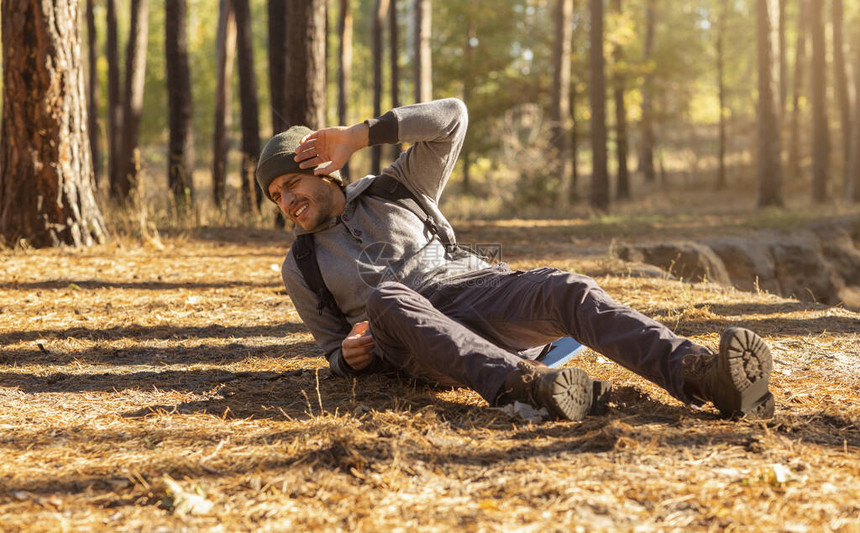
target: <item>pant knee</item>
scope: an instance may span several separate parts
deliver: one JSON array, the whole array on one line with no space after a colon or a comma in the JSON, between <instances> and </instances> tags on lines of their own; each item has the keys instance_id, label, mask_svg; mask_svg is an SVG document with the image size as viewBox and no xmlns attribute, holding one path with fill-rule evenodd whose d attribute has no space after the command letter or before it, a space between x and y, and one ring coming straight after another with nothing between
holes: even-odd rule
<instances>
[{"instance_id":1,"label":"pant knee","mask_svg":"<svg viewBox=\"0 0 860 533\"><path fill-rule=\"evenodd\" d=\"M377 321L384 316L394 307L396 308L398 301L411 291L406 286L398 282L392 281L385 281L376 286L370 294L366 303L366 308L368 320L372 322Z\"/></svg>"}]
</instances>

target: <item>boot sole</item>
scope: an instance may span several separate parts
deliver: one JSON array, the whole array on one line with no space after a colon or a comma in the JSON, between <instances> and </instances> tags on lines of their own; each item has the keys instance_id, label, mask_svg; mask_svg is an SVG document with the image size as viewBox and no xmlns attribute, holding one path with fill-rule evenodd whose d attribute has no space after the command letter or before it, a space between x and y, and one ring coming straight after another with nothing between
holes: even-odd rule
<instances>
[{"instance_id":1,"label":"boot sole","mask_svg":"<svg viewBox=\"0 0 860 533\"><path fill-rule=\"evenodd\" d=\"M775 405L773 395L768 391L769 379L772 369L772 358L768 345L757 335L748 329L733 327L724 331L721 337L718 362L718 370L722 383L720 389L723 394L714 403L723 416L732 418L750 415L768 419L773 416Z\"/></svg>"},{"instance_id":2,"label":"boot sole","mask_svg":"<svg viewBox=\"0 0 860 533\"><path fill-rule=\"evenodd\" d=\"M560 418L575 421L581 420L590 412L595 396L595 391L592 380L588 377L586 372L577 368L565 368L553 374L551 379L547 379L541 383L542 392L541 396L549 400L543 403L550 413Z\"/></svg>"}]
</instances>

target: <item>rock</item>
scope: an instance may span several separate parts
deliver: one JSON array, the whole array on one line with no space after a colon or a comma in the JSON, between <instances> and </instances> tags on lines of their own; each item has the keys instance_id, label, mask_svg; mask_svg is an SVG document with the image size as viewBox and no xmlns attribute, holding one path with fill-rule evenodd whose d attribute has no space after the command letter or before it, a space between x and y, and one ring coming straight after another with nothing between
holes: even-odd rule
<instances>
[{"instance_id":1,"label":"rock","mask_svg":"<svg viewBox=\"0 0 860 533\"><path fill-rule=\"evenodd\" d=\"M761 290L778 295L781 290L775 276L775 266L770 242L759 239L725 238L720 240L708 241L707 244L722 261L730 278L732 285L741 290L753 292L757 290Z\"/></svg>"},{"instance_id":2,"label":"rock","mask_svg":"<svg viewBox=\"0 0 860 533\"><path fill-rule=\"evenodd\" d=\"M687 241L623 246L619 249L619 258L628 261L642 262L654 265L681 279L693 281L709 281L727 285L732 283L723 261L707 246L699 243Z\"/></svg>"},{"instance_id":3,"label":"rock","mask_svg":"<svg viewBox=\"0 0 860 533\"><path fill-rule=\"evenodd\" d=\"M838 303L838 290L844 286L844 282L834 272L831 266L825 260L821 252L821 247L817 240L805 235L801 235L781 242L774 242L771 247L775 268L775 276L780 288L779 294L788 297L792 297L804 302L820 302L830 304Z\"/></svg>"}]
</instances>

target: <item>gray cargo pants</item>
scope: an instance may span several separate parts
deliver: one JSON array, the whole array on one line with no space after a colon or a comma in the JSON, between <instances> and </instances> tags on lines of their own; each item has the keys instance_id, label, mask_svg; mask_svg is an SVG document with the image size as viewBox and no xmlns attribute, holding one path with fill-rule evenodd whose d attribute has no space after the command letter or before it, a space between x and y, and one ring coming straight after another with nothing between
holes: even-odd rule
<instances>
[{"instance_id":1,"label":"gray cargo pants","mask_svg":"<svg viewBox=\"0 0 860 533\"><path fill-rule=\"evenodd\" d=\"M375 347L374 357L380 358L385 366L399 368L414 377L446 385L470 386L492 405L508 374L522 358L536 359L545 345L563 336L569 336L665 389L676 398L686 402L681 375L681 358L686 353L701 353L706 349L678 336L665 326L646 316L614 301L590 277L549 268L513 272L503 263L490 268L471 273L439 286L428 298L398 282L383 282L375 290L367 303L367 315Z\"/></svg>"}]
</instances>

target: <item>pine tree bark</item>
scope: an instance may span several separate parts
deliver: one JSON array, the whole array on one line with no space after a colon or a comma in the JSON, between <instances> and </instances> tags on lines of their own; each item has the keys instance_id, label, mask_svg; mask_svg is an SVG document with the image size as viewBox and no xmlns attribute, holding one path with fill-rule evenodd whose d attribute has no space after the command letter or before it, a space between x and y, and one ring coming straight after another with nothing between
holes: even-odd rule
<instances>
[{"instance_id":1,"label":"pine tree bark","mask_svg":"<svg viewBox=\"0 0 860 533\"><path fill-rule=\"evenodd\" d=\"M850 163L851 140L852 130L851 125L852 121L847 72L847 61L845 55L844 30L844 13L842 0L832 0L832 36L834 49L833 56L834 82L834 92L839 110L842 143L843 181L843 194L847 197L849 188L850 178L848 171Z\"/></svg>"},{"instance_id":2,"label":"pine tree bark","mask_svg":"<svg viewBox=\"0 0 860 533\"><path fill-rule=\"evenodd\" d=\"M591 20L590 39L590 67L591 77L589 86L590 90L592 155L593 164L591 190L590 196L593 207L601 211L609 211L609 182L607 164L606 97L605 65L603 39L604 35L603 12L603 0L589 0Z\"/></svg>"},{"instance_id":3,"label":"pine tree bark","mask_svg":"<svg viewBox=\"0 0 860 533\"><path fill-rule=\"evenodd\" d=\"M116 10L116 0L107 0L106 11L106 26L107 30L106 47L106 55L108 63L108 164L108 168L111 196L115 199L119 197L122 154L122 101L120 85L121 75L121 67L119 57L119 42L117 30L118 26Z\"/></svg>"},{"instance_id":4,"label":"pine tree bark","mask_svg":"<svg viewBox=\"0 0 860 533\"><path fill-rule=\"evenodd\" d=\"M98 51L97 47L98 41L94 10L94 0L87 0L86 7L87 36L88 40L88 78L87 97L88 119L88 128L95 183L97 188L102 173L100 143L98 121L99 83L97 64Z\"/></svg>"},{"instance_id":5,"label":"pine tree bark","mask_svg":"<svg viewBox=\"0 0 860 533\"><path fill-rule=\"evenodd\" d=\"M259 111L254 57L253 52L253 38L250 9L248 0L233 0L237 29L239 77L239 87L241 106L242 150L240 173L241 181L242 211L248 214L254 206L258 210L262 204L262 192L256 184L255 173L257 159L260 152Z\"/></svg>"},{"instance_id":6,"label":"pine tree bark","mask_svg":"<svg viewBox=\"0 0 860 533\"><path fill-rule=\"evenodd\" d=\"M779 95L778 82L778 57L779 53L778 34L778 6L775 0L757 0L758 29L757 33L758 63L758 88L759 96L757 114L757 162L758 206L782 206L782 180L780 134L777 108Z\"/></svg>"},{"instance_id":7,"label":"pine tree bark","mask_svg":"<svg viewBox=\"0 0 860 533\"><path fill-rule=\"evenodd\" d=\"M169 125L168 160L168 186L172 194L174 206L178 215L185 216L192 205L194 196L192 175L194 164L192 125L192 102L187 44L187 9L186 0L165 0L165 51L168 97Z\"/></svg>"},{"instance_id":8,"label":"pine tree bark","mask_svg":"<svg viewBox=\"0 0 860 533\"><path fill-rule=\"evenodd\" d=\"M804 85L804 66L807 62L806 44L807 34L808 0L799 0L795 50L795 61L792 94L792 107L790 132L788 166L790 178L795 180L800 178L801 172L800 166L803 150L803 146L800 141L800 99Z\"/></svg>"},{"instance_id":9,"label":"pine tree bark","mask_svg":"<svg viewBox=\"0 0 860 533\"><path fill-rule=\"evenodd\" d=\"M268 62L272 131L273 135L281 132L287 129L285 102L286 86L285 78L286 64L286 35L285 31L287 26L286 13L286 0L268 0Z\"/></svg>"},{"instance_id":10,"label":"pine tree bark","mask_svg":"<svg viewBox=\"0 0 860 533\"><path fill-rule=\"evenodd\" d=\"M388 8L389 0L375 0L371 29L372 51L373 73L373 115L376 117L382 115L382 95L383 89L382 85L383 55L383 32L384 22ZM380 172L381 162L381 146L377 145L371 148L371 173L377 176Z\"/></svg>"},{"instance_id":11,"label":"pine tree bark","mask_svg":"<svg viewBox=\"0 0 860 533\"><path fill-rule=\"evenodd\" d=\"M820 203L828 201L830 143L826 103L826 59L824 17L824 0L810 0L810 22L812 46L811 76L812 82L812 108L813 168L812 193L813 201Z\"/></svg>"},{"instance_id":12,"label":"pine tree bark","mask_svg":"<svg viewBox=\"0 0 860 533\"><path fill-rule=\"evenodd\" d=\"M140 157L139 142L139 128L144 95L148 33L148 0L131 0L131 20L126 51L125 92L123 109L121 173L119 177L116 198L123 204L127 203L133 194L137 194L139 183Z\"/></svg>"},{"instance_id":13,"label":"pine tree bark","mask_svg":"<svg viewBox=\"0 0 860 533\"><path fill-rule=\"evenodd\" d=\"M617 199L629 199L631 195L628 161L628 148L625 97L625 75L623 71L624 51L620 44L616 43L613 53L614 69L614 92L616 135L616 151L618 167L617 186ZM613 11L620 16L622 12L621 0L613 0L612 5Z\"/></svg>"},{"instance_id":14,"label":"pine tree bark","mask_svg":"<svg viewBox=\"0 0 860 533\"><path fill-rule=\"evenodd\" d=\"M213 129L213 155L212 182L213 200L216 207L220 210L225 209L226 183L226 170L229 145L227 137L230 126L232 91L232 73L236 43L236 30L235 19L231 0L220 0L219 13L219 21L217 39L217 75L215 102L215 113Z\"/></svg>"},{"instance_id":15,"label":"pine tree bark","mask_svg":"<svg viewBox=\"0 0 860 533\"><path fill-rule=\"evenodd\" d=\"M415 0L414 5L415 27L414 45L415 49L414 55L415 81L415 102L424 102L432 100L432 73L431 34L432 30L431 15L431 0Z\"/></svg>"},{"instance_id":16,"label":"pine tree bark","mask_svg":"<svg viewBox=\"0 0 860 533\"><path fill-rule=\"evenodd\" d=\"M287 0L287 59L285 75L286 80L285 115L288 126L300 124L316 129L323 127L325 123L326 96L325 91L325 6L323 0Z\"/></svg>"},{"instance_id":17,"label":"pine tree bark","mask_svg":"<svg viewBox=\"0 0 860 533\"><path fill-rule=\"evenodd\" d=\"M568 152L567 122L570 115L570 78L571 68L573 0L556 0L554 16L555 22L555 33L553 55L553 70L552 103L550 110L552 146L555 153L555 171L558 177L560 186L557 199L560 207L565 207L570 200L572 184L572 177L569 171L570 163Z\"/></svg>"},{"instance_id":18,"label":"pine tree bark","mask_svg":"<svg viewBox=\"0 0 860 533\"><path fill-rule=\"evenodd\" d=\"M646 0L646 22L644 44L644 61L648 69L646 73L641 91L642 95L641 144L639 155L638 169L647 182L654 182L656 178L654 162L654 153L656 142L653 105L653 88L654 78L653 69L650 64L653 60L653 54L655 43L657 16L656 0Z\"/></svg>"},{"instance_id":19,"label":"pine tree bark","mask_svg":"<svg viewBox=\"0 0 860 533\"><path fill-rule=\"evenodd\" d=\"M400 107L401 103L399 90L400 78L399 53L399 34L397 8L396 1L391 0L389 6L388 14L389 28L389 51L391 83L391 94L392 108ZM402 144L396 143L391 146L391 154L392 160L398 159L402 151Z\"/></svg>"},{"instance_id":20,"label":"pine tree bark","mask_svg":"<svg viewBox=\"0 0 860 533\"><path fill-rule=\"evenodd\" d=\"M338 31L340 44L338 60L338 121L340 125L349 125L349 95L351 90L352 64L353 19L350 0L340 0L339 19ZM350 178L349 166L347 162L341 170L341 175L345 182L349 184Z\"/></svg>"},{"instance_id":21,"label":"pine tree bark","mask_svg":"<svg viewBox=\"0 0 860 533\"><path fill-rule=\"evenodd\" d=\"M0 148L0 237L12 246L23 239L35 247L68 245L85 246L106 241L107 232L93 192L95 186L87 126L87 100L81 54L79 22L79 2L75 0L9 0L2 2L3 96L2 139Z\"/></svg>"},{"instance_id":22,"label":"pine tree bark","mask_svg":"<svg viewBox=\"0 0 860 533\"><path fill-rule=\"evenodd\" d=\"M728 185L727 181L725 160L726 148L726 102L725 79L724 64L725 66L724 49L724 38L729 6L727 0L721 0L716 29L716 46L717 75L719 110L718 158L718 172L716 186L718 190L725 189Z\"/></svg>"}]
</instances>

